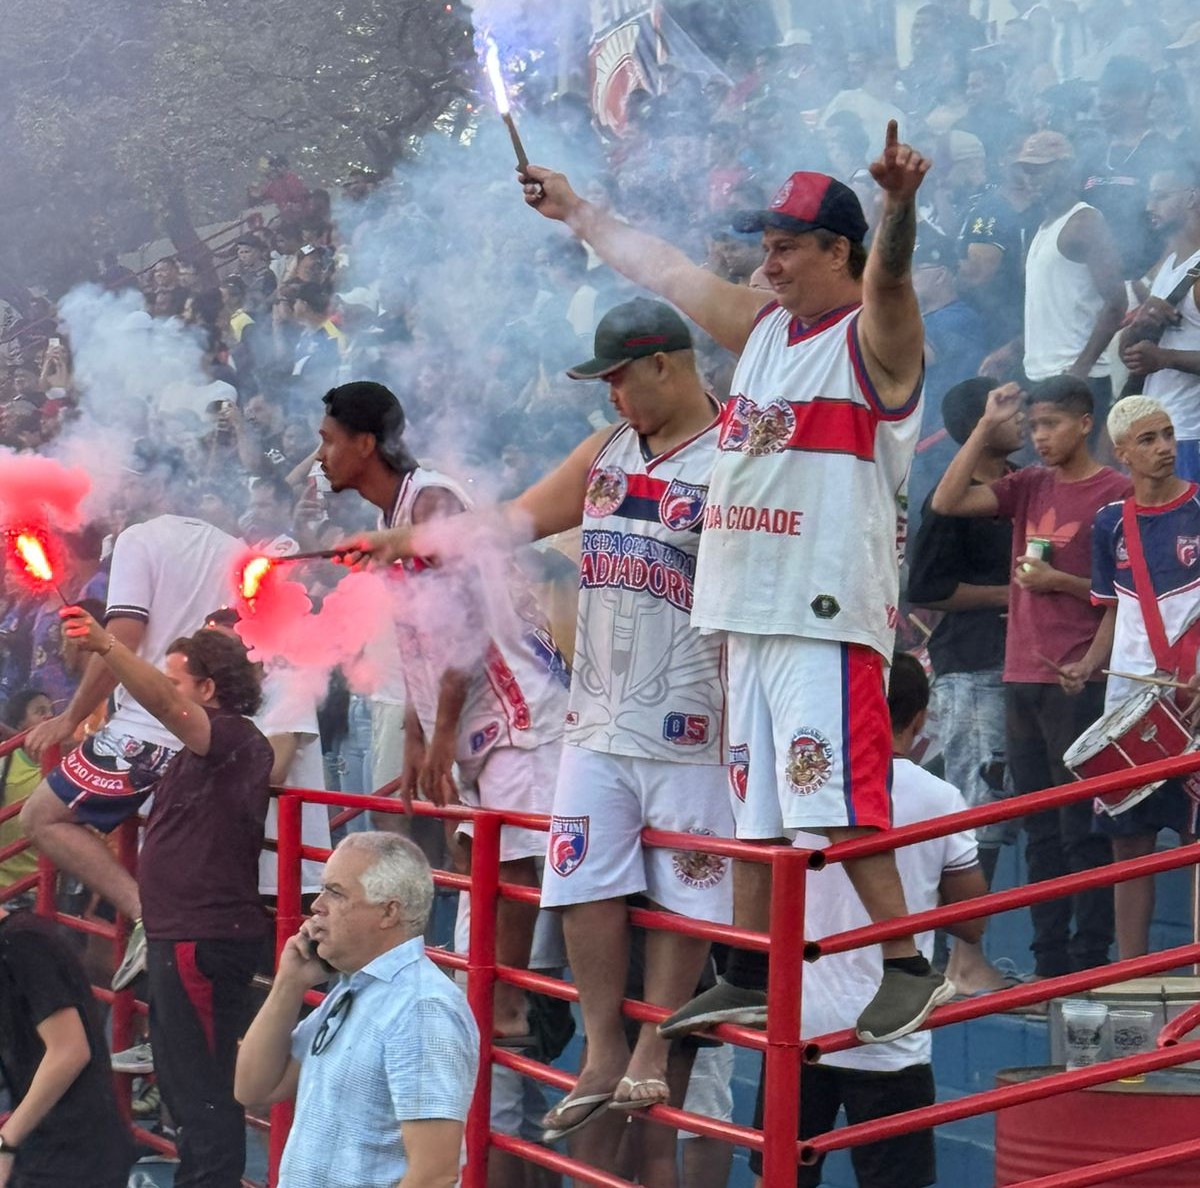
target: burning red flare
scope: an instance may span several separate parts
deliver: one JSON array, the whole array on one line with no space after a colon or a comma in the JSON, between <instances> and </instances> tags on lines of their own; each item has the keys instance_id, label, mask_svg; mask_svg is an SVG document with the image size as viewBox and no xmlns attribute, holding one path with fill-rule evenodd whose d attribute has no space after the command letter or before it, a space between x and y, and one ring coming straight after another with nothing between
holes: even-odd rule
<instances>
[{"instance_id":1,"label":"burning red flare","mask_svg":"<svg viewBox=\"0 0 1200 1188\"><path fill-rule=\"evenodd\" d=\"M27 585L36 593L42 594L48 588L53 589L62 595L56 584L56 577L51 559L53 551L50 538L43 529L32 527L10 529L4 532L10 557L10 564L18 574L22 575Z\"/></svg>"},{"instance_id":2,"label":"burning red flare","mask_svg":"<svg viewBox=\"0 0 1200 1188\"><path fill-rule=\"evenodd\" d=\"M240 584L242 596L246 601L251 601L257 596L265 579L274 566L274 562L268 557L258 556L250 559L243 568Z\"/></svg>"},{"instance_id":3,"label":"burning red flare","mask_svg":"<svg viewBox=\"0 0 1200 1188\"><path fill-rule=\"evenodd\" d=\"M28 574L38 582L49 583L54 582L54 574L43 543L31 533L16 533L15 548Z\"/></svg>"}]
</instances>

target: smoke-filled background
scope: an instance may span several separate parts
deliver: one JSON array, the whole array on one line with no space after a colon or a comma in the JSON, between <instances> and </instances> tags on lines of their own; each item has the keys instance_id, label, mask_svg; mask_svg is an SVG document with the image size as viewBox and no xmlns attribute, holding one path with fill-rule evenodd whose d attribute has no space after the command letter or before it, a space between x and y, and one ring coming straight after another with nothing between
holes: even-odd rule
<instances>
[{"instance_id":1,"label":"smoke-filled background","mask_svg":"<svg viewBox=\"0 0 1200 1188\"><path fill-rule=\"evenodd\" d=\"M1161 253L1165 230L1144 213L1150 175L1193 143L1200 100L1200 29L1189 1L853 0L596 0L592 4L532 1L273 4L269 16L211 0L144 5L128 0L51 0L7 25L0 75L6 169L0 183L0 443L11 452L49 456L88 476L73 583L81 589L103 570L101 542L153 510L129 495L129 474L155 468L171 477L169 504L200 512L257 548L282 539L320 548L374 519L357 495L332 496L310 463L324 390L348 379L381 379L401 397L416 457L454 472L484 503L520 491L611 414L603 386L569 382L563 368L589 356L596 320L632 288L567 233L523 205L511 147L480 65L483 38L494 38L530 159L565 171L581 194L671 241L723 278L748 284L762 253L755 239L731 231L732 212L762 206L793 169L827 170L852 185L873 219L876 193L868 172L889 118L936 164L923 190L915 277L928 328L928 401L911 502L917 508L947 458L939 401L950 385L985 368L998 377L1019 373L1019 358L994 354L1022 334L1023 254L1042 213L1015 156L1027 134L1055 129L1074 144L1077 191L1105 214L1131 282ZM21 639L24 594L10 579L0 693L37 676ZM700 365L715 395L726 396L734 360L701 336ZM313 565L298 573L318 611L340 574Z\"/></svg>"}]
</instances>

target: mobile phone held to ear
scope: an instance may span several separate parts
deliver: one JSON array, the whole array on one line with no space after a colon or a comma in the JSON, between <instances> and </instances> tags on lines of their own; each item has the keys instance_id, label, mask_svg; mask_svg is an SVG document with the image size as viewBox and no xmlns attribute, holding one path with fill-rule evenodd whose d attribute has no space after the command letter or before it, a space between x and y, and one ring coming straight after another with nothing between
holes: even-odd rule
<instances>
[{"instance_id":1,"label":"mobile phone held to ear","mask_svg":"<svg viewBox=\"0 0 1200 1188\"><path fill-rule=\"evenodd\" d=\"M302 943L304 947L306 955L310 958L315 958L327 972L332 973L338 972L331 964L320 957L317 951L317 946L311 937L306 934L302 934Z\"/></svg>"}]
</instances>

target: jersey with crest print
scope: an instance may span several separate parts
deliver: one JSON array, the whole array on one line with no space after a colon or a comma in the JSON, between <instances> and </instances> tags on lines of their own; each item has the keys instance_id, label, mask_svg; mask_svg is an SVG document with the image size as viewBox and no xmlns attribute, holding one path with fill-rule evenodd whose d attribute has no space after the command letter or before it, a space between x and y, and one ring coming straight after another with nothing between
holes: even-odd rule
<instances>
[{"instance_id":1,"label":"jersey with crest print","mask_svg":"<svg viewBox=\"0 0 1200 1188\"><path fill-rule=\"evenodd\" d=\"M590 470L584 508L576 646L565 741L587 750L691 764L722 764L725 703L721 642L691 627L692 590L710 471L716 454L718 423L715 419L705 430L656 457L649 454L645 440L627 423L616 430L601 449Z\"/></svg>"},{"instance_id":2,"label":"jersey with crest print","mask_svg":"<svg viewBox=\"0 0 1200 1188\"><path fill-rule=\"evenodd\" d=\"M867 645L890 661L898 612L899 556L903 548L906 484L920 426L920 383L902 408L884 407L868 376L859 341L859 305L834 310L807 327L774 302L764 307L739 360L725 406L699 551L693 623L703 630L812 638Z\"/></svg>"}]
</instances>

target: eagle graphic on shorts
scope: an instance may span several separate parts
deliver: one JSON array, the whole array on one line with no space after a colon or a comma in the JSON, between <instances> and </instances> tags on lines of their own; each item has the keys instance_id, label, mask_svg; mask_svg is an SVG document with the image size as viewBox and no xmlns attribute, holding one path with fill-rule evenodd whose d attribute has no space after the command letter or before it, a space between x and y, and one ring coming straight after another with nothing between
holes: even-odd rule
<instances>
[{"instance_id":1,"label":"eagle graphic on shorts","mask_svg":"<svg viewBox=\"0 0 1200 1188\"><path fill-rule=\"evenodd\" d=\"M564 817L552 816L547 859L552 869L561 877L567 877L582 864L588 849L589 827L589 816Z\"/></svg>"},{"instance_id":2,"label":"eagle graphic on shorts","mask_svg":"<svg viewBox=\"0 0 1200 1188\"><path fill-rule=\"evenodd\" d=\"M790 745L785 770L789 784L794 792L800 795L809 795L814 793L828 781L833 769L833 750L831 744L819 731L804 729L794 734Z\"/></svg>"},{"instance_id":3,"label":"eagle graphic on shorts","mask_svg":"<svg viewBox=\"0 0 1200 1188\"><path fill-rule=\"evenodd\" d=\"M612 514L618 509L624 500L628 489L628 478L624 471L617 467L608 467L594 471L590 479L585 495L585 511L591 518L601 518Z\"/></svg>"},{"instance_id":4,"label":"eagle graphic on shorts","mask_svg":"<svg viewBox=\"0 0 1200 1188\"><path fill-rule=\"evenodd\" d=\"M722 881L727 871L727 861L718 855L695 850L693 851L676 851L672 857L672 864L675 875L684 885L692 889L705 890L712 888ZM711 830L700 828L687 830L688 832L706 836L716 836Z\"/></svg>"}]
</instances>

